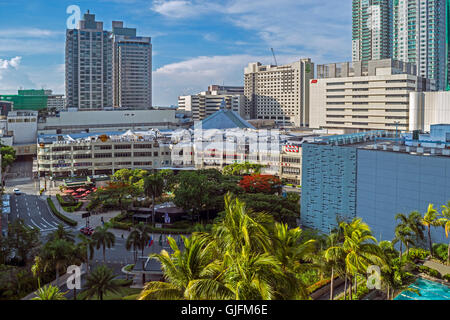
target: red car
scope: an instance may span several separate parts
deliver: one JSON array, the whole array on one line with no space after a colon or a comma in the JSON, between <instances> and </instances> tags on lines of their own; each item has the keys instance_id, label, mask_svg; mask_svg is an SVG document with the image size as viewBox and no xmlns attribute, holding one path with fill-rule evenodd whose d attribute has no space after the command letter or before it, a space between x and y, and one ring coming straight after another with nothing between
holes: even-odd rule
<instances>
[{"instance_id":1,"label":"red car","mask_svg":"<svg viewBox=\"0 0 450 320\"><path fill-rule=\"evenodd\" d=\"M90 227L84 227L80 229L80 232L84 234L84 235L91 236L94 232L94 228Z\"/></svg>"}]
</instances>

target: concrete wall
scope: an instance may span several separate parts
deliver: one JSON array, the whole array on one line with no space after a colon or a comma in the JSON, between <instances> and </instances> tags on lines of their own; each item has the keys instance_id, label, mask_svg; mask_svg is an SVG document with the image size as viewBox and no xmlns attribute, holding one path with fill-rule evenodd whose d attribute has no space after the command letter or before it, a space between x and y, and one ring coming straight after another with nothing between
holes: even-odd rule
<instances>
[{"instance_id":1,"label":"concrete wall","mask_svg":"<svg viewBox=\"0 0 450 320\"><path fill-rule=\"evenodd\" d=\"M387 152L358 149L357 154L357 194L356 215L361 218L372 228L374 236L378 239L389 240L394 239L394 230L396 225L395 216L398 213L408 214L413 211L425 213L429 204L433 203L439 212L440 206L446 204L450 199L450 157L426 157L394 152ZM435 242L449 243L445 238L443 228L438 228L433 231L432 236Z\"/></svg>"}]
</instances>

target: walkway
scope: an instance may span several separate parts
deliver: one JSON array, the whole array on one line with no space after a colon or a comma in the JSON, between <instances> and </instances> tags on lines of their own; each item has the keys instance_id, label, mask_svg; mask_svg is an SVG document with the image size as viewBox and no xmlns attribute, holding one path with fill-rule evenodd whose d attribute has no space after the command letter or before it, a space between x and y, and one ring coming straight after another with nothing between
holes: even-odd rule
<instances>
[{"instance_id":1,"label":"walkway","mask_svg":"<svg viewBox=\"0 0 450 320\"><path fill-rule=\"evenodd\" d=\"M443 264L432 261L426 261L423 265L436 270L440 272L442 276L448 274L450 274L450 266L447 266Z\"/></svg>"}]
</instances>

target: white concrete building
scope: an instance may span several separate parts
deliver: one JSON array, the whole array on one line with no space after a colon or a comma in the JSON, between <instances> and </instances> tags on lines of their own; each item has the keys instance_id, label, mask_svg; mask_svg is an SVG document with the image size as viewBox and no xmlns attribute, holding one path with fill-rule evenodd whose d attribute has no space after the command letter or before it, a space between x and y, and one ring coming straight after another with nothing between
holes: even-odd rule
<instances>
[{"instance_id":1,"label":"white concrete building","mask_svg":"<svg viewBox=\"0 0 450 320\"><path fill-rule=\"evenodd\" d=\"M178 107L180 111L192 112L192 120L199 121L204 119L213 114L222 108L233 110L241 116L244 116L244 94L243 96L244 88L242 87L230 87L214 85L210 85L208 90L195 95L181 96L178 99Z\"/></svg>"},{"instance_id":2,"label":"white concrete building","mask_svg":"<svg viewBox=\"0 0 450 320\"><path fill-rule=\"evenodd\" d=\"M49 117L38 124L38 129L39 133L54 134L58 133L95 132L120 131L125 131L129 129L136 130L165 129L175 128L178 124L180 120L175 117L175 110L104 110L102 111L92 111L88 112L82 111L65 111L54 117Z\"/></svg>"},{"instance_id":3,"label":"white concrete building","mask_svg":"<svg viewBox=\"0 0 450 320\"><path fill-rule=\"evenodd\" d=\"M262 65L258 62L249 64L244 70L245 94L245 119L261 119L274 120L278 124L288 126L304 127L309 125L310 110L309 105L310 104L309 91L310 80L314 78L314 65L309 57L283 66Z\"/></svg>"},{"instance_id":4,"label":"white concrete building","mask_svg":"<svg viewBox=\"0 0 450 320\"><path fill-rule=\"evenodd\" d=\"M339 134L375 130L409 130L409 106L410 92L435 90L435 81L416 76L415 66L408 63L387 59L368 61L368 67L364 67L362 62L321 65L317 67L317 79L311 80L310 93L311 104L310 102L311 115L310 128L317 129L327 129L329 133Z\"/></svg>"},{"instance_id":5,"label":"white concrete building","mask_svg":"<svg viewBox=\"0 0 450 320\"><path fill-rule=\"evenodd\" d=\"M410 108L409 127L411 131L416 130L430 132L431 128L431 125L444 124L450 123L450 91L441 91L437 92L410 92Z\"/></svg>"},{"instance_id":6,"label":"white concrete building","mask_svg":"<svg viewBox=\"0 0 450 320\"><path fill-rule=\"evenodd\" d=\"M157 130L141 131L129 131L124 132L97 134L88 133L51 135L40 135L37 144L38 171L40 176L83 176L103 174L111 174L120 169L142 169L149 170L171 165L171 153L167 139Z\"/></svg>"}]
</instances>

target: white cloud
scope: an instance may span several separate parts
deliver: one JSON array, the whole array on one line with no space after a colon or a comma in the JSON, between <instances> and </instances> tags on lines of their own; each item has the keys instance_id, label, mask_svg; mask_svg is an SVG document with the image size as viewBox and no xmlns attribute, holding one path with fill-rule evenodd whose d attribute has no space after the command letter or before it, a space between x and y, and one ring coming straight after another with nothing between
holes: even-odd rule
<instances>
[{"instance_id":1,"label":"white cloud","mask_svg":"<svg viewBox=\"0 0 450 320\"><path fill-rule=\"evenodd\" d=\"M153 74L153 100L155 105L164 105L177 104L177 97L183 95L196 94L207 89L207 85L214 84L237 85L243 85L244 69L250 62L260 62L264 64L269 64L273 63L272 56L232 55L228 56L213 56L209 57L205 56L198 57L179 62L166 65L156 70ZM285 55L281 55L276 57L280 63L287 63L292 62L299 58L295 56Z\"/></svg>"},{"instance_id":2,"label":"white cloud","mask_svg":"<svg viewBox=\"0 0 450 320\"><path fill-rule=\"evenodd\" d=\"M166 1L168 0L154 0L153 3L152 10L160 14L170 18L185 18L197 16L210 12L215 12L221 9L221 6L217 4L205 1L174 0Z\"/></svg>"},{"instance_id":3,"label":"white cloud","mask_svg":"<svg viewBox=\"0 0 450 320\"><path fill-rule=\"evenodd\" d=\"M23 29L4 29L0 30L0 37L3 38L26 38L30 37L35 38L50 37L64 35L64 31L55 31L43 29L35 28L27 28Z\"/></svg>"},{"instance_id":4,"label":"white cloud","mask_svg":"<svg viewBox=\"0 0 450 320\"><path fill-rule=\"evenodd\" d=\"M31 88L35 87L34 81L31 81L27 73L21 70L21 63L22 57L18 56L8 59L4 59L0 58L0 92L5 93L17 93L17 89L25 86Z\"/></svg>"}]
</instances>

